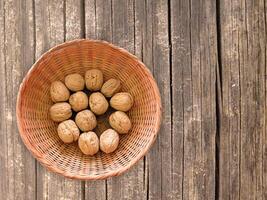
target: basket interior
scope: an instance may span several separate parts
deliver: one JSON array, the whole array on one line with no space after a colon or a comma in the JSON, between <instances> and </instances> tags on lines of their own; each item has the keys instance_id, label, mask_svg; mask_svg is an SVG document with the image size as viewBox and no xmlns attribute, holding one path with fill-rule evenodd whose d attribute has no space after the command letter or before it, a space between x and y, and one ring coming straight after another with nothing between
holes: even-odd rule
<instances>
[{"instance_id":1,"label":"basket interior","mask_svg":"<svg viewBox=\"0 0 267 200\"><path fill-rule=\"evenodd\" d=\"M80 176L88 177L98 175L102 175L124 169L131 165L134 160L144 154L144 150L148 148L154 139L156 135L160 118L159 110L160 102L153 78L144 67L136 58L124 51L102 42L94 42L93 41L82 41L61 45L51 50L42 56L25 78L21 88L18 107L19 111L19 127L22 138L28 148L41 163L59 172L69 176ZM126 135L120 135L120 143L118 148L114 153L106 154L100 152L94 156L87 156L82 154L78 147L77 143L69 144L64 144L59 138L57 134L57 124L50 119L48 110L52 104L49 93L50 84L56 80L64 81L65 76L72 73L79 73L84 76L86 70L92 68L99 68L104 73L104 79L115 78L119 79L122 83L122 91L128 91L134 98L134 106L128 113L133 125L131 131ZM106 118L102 116L98 121L99 124L96 130L99 135L107 126Z\"/></svg>"}]
</instances>

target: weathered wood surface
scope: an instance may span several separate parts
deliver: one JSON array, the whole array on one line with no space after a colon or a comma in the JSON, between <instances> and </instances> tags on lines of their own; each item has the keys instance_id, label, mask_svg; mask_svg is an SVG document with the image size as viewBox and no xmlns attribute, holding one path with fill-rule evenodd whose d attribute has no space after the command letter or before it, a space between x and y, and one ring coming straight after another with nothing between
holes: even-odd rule
<instances>
[{"instance_id":1,"label":"weathered wood surface","mask_svg":"<svg viewBox=\"0 0 267 200\"><path fill-rule=\"evenodd\" d=\"M221 39L220 43L221 61L221 99L222 113L220 135L220 158L219 195L221 199L267 199L266 182L267 175L266 166L267 145L266 130L266 67L266 16L265 7L266 3L262 0L256 1L238 1L222 1L219 8L220 18L220 25Z\"/></svg>"},{"instance_id":2,"label":"weathered wood surface","mask_svg":"<svg viewBox=\"0 0 267 200\"><path fill-rule=\"evenodd\" d=\"M35 31L36 37L35 43L36 49L35 53L36 55L36 59L43 53L55 45L62 43L67 40L81 37L81 33L82 29L81 27L80 12L79 13L80 7L77 1L76 2L68 0L67 1L63 1L35 0ZM64 199L81 199L83 195L82 185L81 181L75 181L63 178L53 173L49 172L45 169L37 162L37 173L36 177L37 183L37 199L53 199L57 200Z\"/></svg>"},{"instance_id":3,"label":"weathered wood surface","mask_svg":"<svg viewBox=\"0 0 267 200\"><path fill-rule=\"evenodd\" d=\"M0 106L1 110L0 137L0 199L97 199L101 200L114 199L189 199L267 199L267 159L266 110L266 16L266 0L251 1L235 0L192 0L188 1L180 0L49 0L0 0L0 81L1 91ZM17 91L23 77L35 60L43 53L55 45L76 38L86 38L106 40L126 49L140 58L152 72L158 84L162 97L163 110L161 132L149 153L127 172L121 176L102 181L89 182L69 180L49 172L33 159L20 139L16 124L15 109Z\"/></svg>"},{"instance_id":4,"label":"weathered wood surface","mask_svg":"<svg viewBox=\"0 0 267 200\"><path fill-rule=\"evenodd\" d=\"M216 84L217 50L216 19L216 2L212 0L201 1L197 0L189 2L189 1L171 1L171 38L172 50L171 54L172 76L172 123L173 147L172 154L173 159L172 163L174 172L172 177L173 181L173 199L200 199L215 199L215 188L216 184L215 169L216 154L215 149L216 121Z\"/></svg>"},{"instance_id":5,"label":"weathered wood surface","mask_svg":"<svg viewBox=\"0 0 267 200\"><path fill-rule=\"evenodd\" d=\"M0 100L1 110L0 114L1 118L0 127L1 127L0 138L0 174L1 178L0 185L0 199L27 199L36 198L36 174L35 161L31 156L22 142L17 129L15 112L16 98L20 82L34 61L34 31L33 6L31 0L25 1L0 1L0 64L1 78L0 82L1 90L1 96Z\"/></svg>"}]
</instances>

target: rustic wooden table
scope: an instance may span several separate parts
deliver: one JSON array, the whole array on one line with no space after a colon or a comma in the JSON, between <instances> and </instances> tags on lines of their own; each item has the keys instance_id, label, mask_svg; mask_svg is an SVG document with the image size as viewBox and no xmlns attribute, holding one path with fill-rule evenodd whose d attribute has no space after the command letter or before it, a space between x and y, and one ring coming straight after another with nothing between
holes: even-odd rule
<instances>
[{"instance_id":1,"label":"rustic wooden table","mask_svg":"<svg viewBox=\"0 0 267 200\"><path fill-rule=\"evenodd\" d=\"M164 199L204 200L209 199L267 199L267 145L266 122L267 103L266 92L266 32L267 2L262 0L109 0L0 0L0 106L1 110L0 137L0 199L24 199L29 200L56 199L112 199L116 200L125 199ZM27 151L20 138L16 124L15 109L17 93L21 80L34 62L43 53L55 45L76 38L85 38L106 40L126 49L139 57L152 71L161 91L163 107L163 119L160 133L154 145L145 158L124 175L103 181L87 182L70 180L47 171Z\"/></svg>"}]
</instances>

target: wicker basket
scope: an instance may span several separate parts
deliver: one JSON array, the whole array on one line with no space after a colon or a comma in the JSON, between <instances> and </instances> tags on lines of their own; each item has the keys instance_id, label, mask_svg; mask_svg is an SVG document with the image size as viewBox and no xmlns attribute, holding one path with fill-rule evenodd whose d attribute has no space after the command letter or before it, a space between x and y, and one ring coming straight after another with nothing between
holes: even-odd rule
<instances>
[{"instance_id":1,"label":"wicker basket","mask_svg":"<svg viewBox=\"0 0 267 200\"><path fill-rule=\"evenodd\" d=\"M143 157L150 147L155 139L160 126L161 118L161 103L159 91L155 81L150 73L144 65L134 56L125 50L114 46L106 42L91 40L74 40L57 46L45 53L32 67L22 82L18 96L16 113L19 131L23 141L33 155L43 166L52 171L70 178L87 180L104 179L113 176L119 175L124 172L136 163L139 159ZM115 77L123 83L122 91L129 91L133 96L135 101L133 108L128 112L133 124L133 127L129 134L121 136L119 147L114 153L106 154L100 152L93 156L87 156L82 154L78 147L77 143L68 145L61 142L56 131L58 125L51 120L48 113L49 108L52 104L49 93L50 85L52 81L59 80L63 81L65 76L75 72L84 75L85 71L91 68L98 68L102 70L105 80Z\"/></svg>"}]
</instances>

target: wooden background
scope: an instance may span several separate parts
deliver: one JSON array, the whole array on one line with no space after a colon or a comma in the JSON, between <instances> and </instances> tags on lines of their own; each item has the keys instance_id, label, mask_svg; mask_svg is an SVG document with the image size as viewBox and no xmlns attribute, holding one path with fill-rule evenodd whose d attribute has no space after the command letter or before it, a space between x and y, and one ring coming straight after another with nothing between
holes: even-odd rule
<instances>
[{"instance_id":1,"label":"wooden background","mask_svg":"<svg viewBox=\"0 0 267 200\"><path fill-rule=\"evenodd\" d=\"M58 200L67 199L77 200L92 199L102 200L139 199L187 200L226 199L267 199L267 149L266 116L267 109L266 86L266 32L267 2L262 0L54 0L0 0L0 129L0 200L24 199L28 200L35 199L39 200L46 199ZM87 182L69 180L49 172L34 160L21 141L16 124L15 107L18 89L20 82L35 60L43 53L55 45L76 38L85 38L106 40L126 49L140 58L152 71L161 91L163 106L163 119L160 133L152 149L136 166L122 176L111 178L105 181Z\"/></svg>"}]
</instances>

